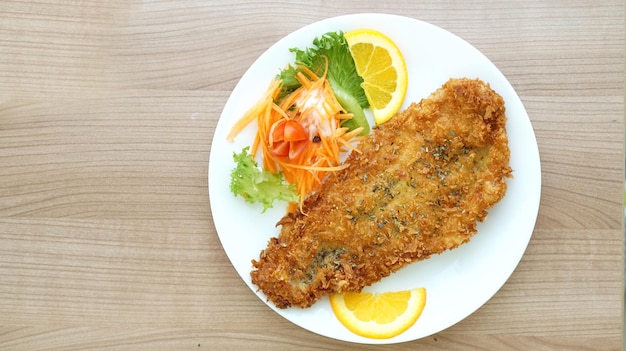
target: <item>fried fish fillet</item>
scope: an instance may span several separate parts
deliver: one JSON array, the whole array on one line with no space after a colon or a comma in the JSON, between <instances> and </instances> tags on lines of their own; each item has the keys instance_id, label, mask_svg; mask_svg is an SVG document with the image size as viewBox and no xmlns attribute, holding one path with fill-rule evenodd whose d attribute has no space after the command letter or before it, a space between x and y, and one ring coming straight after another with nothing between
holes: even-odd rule
<instances>
[{"instance_id":1,"label":"fried fish fillet","mask_svg":"<svg viewBox=\"0 0 626 351\"><path fill-rule=\"evenodd\" d=\"M362 153L352 152L345 162L350 166L328 177L319 191L309 197L303 205L303 214L298 211L288 214L277 223L282 226L279 236L269 240L267 248L261 251L259 259L252 261L251 279L279 309L293 306L308 307L325 295L349 291L356 292L409 264L457 247L469 241L476 232L477 222L485 219L488 210L503 197L507 189L506 178L511 176L504 100L482 80L451 79L427 98L415 103L383 125L376 127L371 135L362 140L359 147Z\"/></svg>"}]
</instances>

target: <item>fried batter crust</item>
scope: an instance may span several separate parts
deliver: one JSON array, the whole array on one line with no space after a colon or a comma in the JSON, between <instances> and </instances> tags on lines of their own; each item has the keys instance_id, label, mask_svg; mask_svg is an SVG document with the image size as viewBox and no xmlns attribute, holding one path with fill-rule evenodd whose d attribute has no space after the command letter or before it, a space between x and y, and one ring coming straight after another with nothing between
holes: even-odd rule
<instances>
[{"instance_id":1,"label":"fried batter crust","mask_svg":"<svg viewBox=\"0 0 626 351\"><path fill-rule=\"evenodd\" d=\"M268 247L261 252L258 260L253 260L252 280L279 309L293 306L308 307L327 294L361 290L409 264L457 247L466 242L476 233L476 223L486 218L488 210L503 197L507 189L506 178L511 176L504 100L482 80L451 79L427 98L415 103L383 125L376 127L371 135L362 140L359 147L362 153L353 152L346 160L349 167L328 177L319 191L308 198L303 205L303 212L289 213L277 223L282 226L279 236L269 240Z\"/></svg>"}]
</instances>

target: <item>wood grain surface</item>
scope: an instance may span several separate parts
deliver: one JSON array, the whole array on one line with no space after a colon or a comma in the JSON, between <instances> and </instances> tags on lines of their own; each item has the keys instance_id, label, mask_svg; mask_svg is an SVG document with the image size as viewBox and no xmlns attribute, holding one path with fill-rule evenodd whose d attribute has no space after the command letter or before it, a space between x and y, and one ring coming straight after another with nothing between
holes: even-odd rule
<instances>
[{"instance_id":1,"label":"wood grain surface","mask_svg":"<svg viewBox=\"0 0 626 351\"><path fill-rule=\"evenodd\" d=\"M542 196L536 228L526 254L505 286L483 307L453 327L422 340L387 346L386 350L622 350L624 238L623 221L624 143L624 1L407 1L214 1L108 1L9 0L0 2L0 350L377 350L381 347L344 343L313 334L283 319L259 300L237 275L220 244L212 220L207 191L207 166L214 129L227 97L250 64L274 42L298 28L327 17L358 12L396 13L429 22L460 36L482 51L504 73L521 97L537 134L542 164Z\"/></svg>"}]
</instances>

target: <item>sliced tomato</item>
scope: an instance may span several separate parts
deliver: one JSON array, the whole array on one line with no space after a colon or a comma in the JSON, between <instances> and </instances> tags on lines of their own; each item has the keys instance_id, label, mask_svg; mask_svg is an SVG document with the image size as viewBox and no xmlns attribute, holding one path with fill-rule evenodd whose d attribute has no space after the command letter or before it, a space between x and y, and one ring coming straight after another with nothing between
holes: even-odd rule
<instances>
[{"instance_id":1,"label":"sliced tomato","mask_svg":"<svg viewBox=\"0 0 626 351\"><path fill-rule=\"evenodd\" d=\"M275 123L272 127L271 133L273 142L279 142L285 140L284 136L285 132L286 119L285 121L284 119Z\"/></svg>"},{"instance_id":2,"label":"sliced tomato","mask_svg":"<svg viewBox=\"0 0 626 351\"><path fill-rule=\"evenodd\" d=\"M287 120L284 124L283 130L284 136L284 140L289 141L300 141L308 139L308 135L305 129L301 124L296 121L292 120Z\"/></svg>"},{"instance_id":3,"label":"sliced tomato","mask_svg":"<svg viewBox=\"0 0 626 351\"><path fill-rule=\"evenodd\" d=\"M274 142L270 148L270 152L274 155L278 157L287 157L290 159L294 159L300 155L306 148L306 147L309 142L306 140L291 142L286 141L282 140L284 141Z\"/></svg>"},{"instance_id":4,"label":"sliced tomato","mask_svg":"<svg viewBox=\"0 0 626 351\"><path fill-rule=\"evenodd\" d=\"M300 155L309 143L307 131L301 124L294 120L289 120L283 119L273 124L271 134L273 140L269 140L270 146L270 152L277 157L289 157L289 159L294 159Z\"/></svg>"},{"instance_id":5,"label":"sliced tomato","mask_svg":"<svg viewBox=\"0 0 626 351\"><path fill-rule=\"evenodd\" d=\"M289 153L289 157L290 159L294 159L298 157L305 149L309 141L305 139L305 140L290 142Z\"/></svg>"},{"instance_id":6,"label":"sliced tomato","mask_svg":"<svg viewBox=\"0 0 626 351\"><path fill-rule=\"evenodd\" d=\"M270 147L270 152L274 155L278 157L285 157L289 156L290 152L290 142L288 142L283 140L281 141L274 141L274 142Z\"/></svg>"}]
</instances>

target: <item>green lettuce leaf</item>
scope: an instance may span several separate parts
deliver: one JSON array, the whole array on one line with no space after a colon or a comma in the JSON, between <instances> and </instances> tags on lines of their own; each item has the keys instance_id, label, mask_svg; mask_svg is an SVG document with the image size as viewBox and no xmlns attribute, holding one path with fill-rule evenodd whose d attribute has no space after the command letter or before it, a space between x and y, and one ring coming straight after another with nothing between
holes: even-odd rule
<instances>
[{"instance_id":1,"label":"green lettuce leaf","mask_svg":"<svg viewBox=\"0 0 626 351\"><path fill-rule=\"evenodd\" d=\"M242 196L248 203L261 203L263 206L263 212L272 207L275 200L290 202L298 202L299 198L294 185L290 185L285 182L281 173L274 173L261 169L248 151L250 147L245 147L239 154L234 153L233 158L237 165L231 172L230 190L236 196Z\"/></svg>"}]
</instances>

